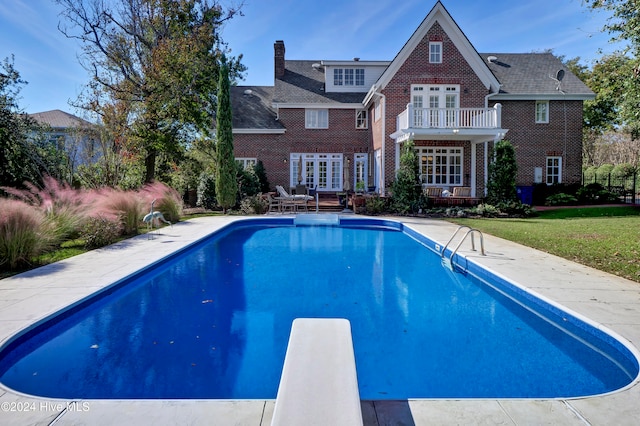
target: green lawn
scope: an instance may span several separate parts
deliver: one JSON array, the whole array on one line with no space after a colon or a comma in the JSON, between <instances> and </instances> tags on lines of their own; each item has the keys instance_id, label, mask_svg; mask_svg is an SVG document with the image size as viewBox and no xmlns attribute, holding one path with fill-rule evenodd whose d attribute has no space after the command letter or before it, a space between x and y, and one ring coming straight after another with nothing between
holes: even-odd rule
<instances>
[{"instance_id":1,"label":"green lawn","mask_svg":"<svg viewBox=\"0 0 640 426\"><path fill-rule=\"evenodd\" d=\"M525 245L604 271L635 281L640 282L640 208L627 206L623 207L601 207L556 209L540 212L539 217L524 219L454 219L453 222L478 229L484 233L492 235Z\"/></svg>"}]
</instances>

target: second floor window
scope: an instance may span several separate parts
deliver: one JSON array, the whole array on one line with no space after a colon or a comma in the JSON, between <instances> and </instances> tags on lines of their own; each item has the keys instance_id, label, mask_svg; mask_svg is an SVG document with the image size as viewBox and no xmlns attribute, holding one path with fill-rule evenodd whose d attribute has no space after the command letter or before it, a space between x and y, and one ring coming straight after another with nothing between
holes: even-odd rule
<instances>
[{"instance_id":1,"label":"second floor window","mask_svg":"<svg viewBox=\"0 0 640 426\"><path fill-rule=\"evenodd\" d=\"M432 63L442 63L442 42L429 42L429 62Z\"/></svg>"},{"instance_id":2,"label":"second floor window","mask_svg":"<svg viewBox=\"0 0 640 426\"><path fill-rule=\"evenodd\" d=\"M367 110L357 110L356 113L356 129L367 129L368 127L368 117Z\"/></svg>"},{"instance_id":3,"label":"second floor window","mask_svg":"<svg viewBox=\"0 0 640 426\"><path fill-rule=\"evenodd\" d=\"M305 112L305 127L311 129L324 129L328 128L328 110L324 109L306 109Z\"/></svg>"},{"instance_id":4,"label":"second floor window","mask_svg":"<svg viewBox=\"0 0 640 426\"><path fill-rule=\"evenodd\" d=\"M364 68L335 68L333 74L334 82L334 86L364 86L365 82Z\"/></svg>"},{"instance_id":5,"label":"second floor window","mask_svg":"<svg viewBox=\"0 0 640 426\"><path fill-rule=\"evenodd\" d=\"M549 121L548 109L549 109L549 101L536 101L535 108L535 123L548 123Z\"/></svg>"}]
</instances>

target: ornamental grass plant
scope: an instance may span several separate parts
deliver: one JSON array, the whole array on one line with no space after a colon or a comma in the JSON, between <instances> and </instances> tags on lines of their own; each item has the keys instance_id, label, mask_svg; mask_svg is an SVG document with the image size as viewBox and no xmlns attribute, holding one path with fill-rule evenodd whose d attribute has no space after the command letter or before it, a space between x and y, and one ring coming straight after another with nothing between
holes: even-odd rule
<instances>
[{"instance_id":1,"label":"ornamental grass plant","mask_svg":"<svg viewBox=\"0 0 640 426\"><path fill-rule=\"evenodd\" d=\"M27 266L31 264L32 259L53 246L52 235L50 231L50 224L41 210L32 208L24 201L4 198L0 198L0 269L15 269Z\"/></svg>"}]
</instances>

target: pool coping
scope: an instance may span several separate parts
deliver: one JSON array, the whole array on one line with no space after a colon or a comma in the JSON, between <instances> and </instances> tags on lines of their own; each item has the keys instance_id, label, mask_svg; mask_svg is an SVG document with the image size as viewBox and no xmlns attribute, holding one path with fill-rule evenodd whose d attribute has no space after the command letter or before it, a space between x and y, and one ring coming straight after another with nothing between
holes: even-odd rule
<instances>
[{"instance_id":1,"label":"pool coping","mask_svg":"<svg viewBox=\"0 0 640 426\"><path fill-rule=\"evenodd\" d=\"M153 240L146 235L141 235L114 245L55 263L0 281L0 345L4 345L19 331L34 325L63 308L80 302L92 294L133 273L145 265L151 264L221 228L230 223L253 217L217 216L193 219L154 231ZM471 251L465 243L458 252L471 261L515 282L550 302L558 304L608 330L637 348L640 344L640 284L501 239L486 235L484 239L487 257ZM500 423L511 424L534 423L575 424L633 424L640 416L640 387L637 380L622 390L599 396L567 399L469 399L455 400L441 399L393 401L362 401L364 424L371 425L394 423L420 424ZM0 416L3 424L111 424L123 422L137 424L174 424L179 423L269 425L273 414L274 400L99 400L73 401L33 397L15 392L0 385ZM417 218L373 217L399 222L443 246L458 226L440 220Z\"/></svg>"}]
</instances>

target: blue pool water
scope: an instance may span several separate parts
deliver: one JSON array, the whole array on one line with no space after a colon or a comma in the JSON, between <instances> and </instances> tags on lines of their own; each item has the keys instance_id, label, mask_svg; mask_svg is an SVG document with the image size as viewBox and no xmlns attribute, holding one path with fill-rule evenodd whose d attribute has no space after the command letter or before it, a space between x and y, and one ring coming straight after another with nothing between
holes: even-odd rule
<instances>
[{"instance_id":1,"label":"blue pool water","mask_svg":"<svg viewBox=\"0 0 640 426\"><path fill-rule=\"evenodd\" d=\"M638 363L632 353L620 342L470 263L467 273L453 272L443 267L432 242L397 223L363 219L342 221L343 226L293 226L290 218L238 222L138 275L130 277L104 293L14 339L0 351L0 380L8 387L27 394L66 398L182 398L275 399L292 321L299 317L341 317L351 321L361 399L380 399L495 397L572 397L606 393L628 385L638 374Z\"/></svg>"}]
</instances>

